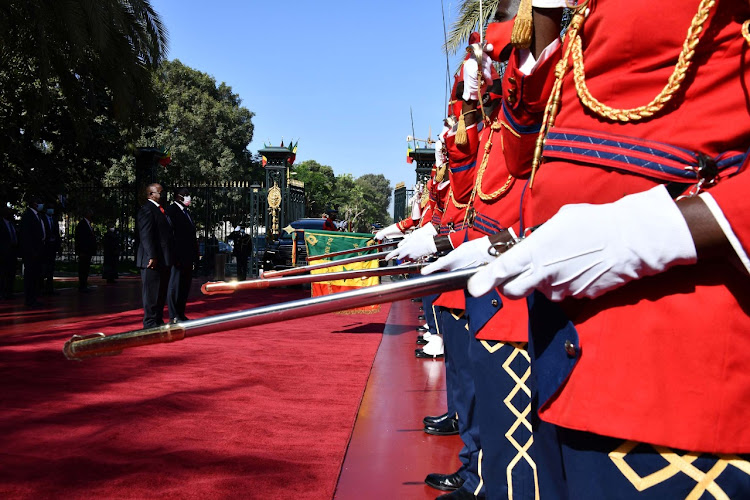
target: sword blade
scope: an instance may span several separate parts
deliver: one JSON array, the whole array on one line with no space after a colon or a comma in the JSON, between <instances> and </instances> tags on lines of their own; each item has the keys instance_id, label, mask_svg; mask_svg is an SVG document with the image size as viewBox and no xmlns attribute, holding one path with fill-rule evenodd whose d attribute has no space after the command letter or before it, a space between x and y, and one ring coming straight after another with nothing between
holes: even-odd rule
<instances>
[{"instance_id":1,"label":"sword blade","mask_svg":"<svg viewBox=\"0 0 750 500\"><path fill-rule=\"evenodd\" d=\"M389 248L397 245L397 242L389 242L353 249L340 251L324 254L313 256L308 256L307 259L308 262L344 255L352 253L358 253L376 249Z\"/></svg>"},{"instance_id":2,"label":"sword blade","mask_svg":"<svg viewBox=\"0 0 750 500\"><path fill-rule=\"evenodd\" d=\"M263 278L251 280L224 282L207 282L202 285L201 290L205 295L224 294L232 293L238 290L260 289L287 286L291 286L316 282L363 278L404 274L418 273L423 265L420 264L411 264L407 265L383 267L371 269L349 270L328 273L312 274L297 276L285 276L273 278Z\"/></svg>"},{"instance_id":3,"label":"sword blade","mask_svg":"<svg viewBox=\"0 0 750 500\"><path fill-rule=\"evenodd\" d=\"M313 270L324 269L330 267L374 260L382 260L391 252L385 251L377 253L362 255L334 261L323 263L297 267L278 271L269 271L261 273L261 278L268 278L303 274Z\"/></svg>"},{"instance_id":4,"label":"sword blade","mask_svg":"<svg viewBox=\"0 0 750 500\"><path fill-rule=\"evenodd\" d=\"M305 299L202 318L181 323L164 325L156 328L119 333L106 336L100 333L84 336L75 335L64 344L63 352L68 359L75 360L98 356L119 354L122 350L147 345L179 341L185 338L215 333L226 330L266 324L311 316L438 293L465 288L468 280L478 269L472 268L433 275L318 297Z\"/></svg>"}]
</instances>

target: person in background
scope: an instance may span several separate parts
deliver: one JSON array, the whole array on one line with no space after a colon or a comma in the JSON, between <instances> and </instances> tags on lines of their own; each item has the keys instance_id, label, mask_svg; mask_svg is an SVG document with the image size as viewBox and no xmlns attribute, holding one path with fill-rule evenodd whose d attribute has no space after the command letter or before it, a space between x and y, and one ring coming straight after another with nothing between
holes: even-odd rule
<instances>
[{"instance_id":1,"label":"person in background","mask_svg":"<svg viewBox=\"0 0 750 500\"><path fill-rule=\"evenodd\" d=\"M102 277L110 284L115 283L118 276L118 266L120 251L120 240L118 232L116 231L115 224L110 224L103 238L103 258Z\"/></svg>"},{"instance_id":2,"label":"person in background","mask_svg":"<svg viewBox=\"0 0 750 500\"><path fill-rule=\"evenodd\" d=\"M12 298L17 265L17 260L19 244L18 235L14 225L14 221L13 212L11 208L3 204L0 208L0 298L8 299Z\"/></svg>"},{"instance_id":3,"label":"person in background","mask_svg":"<svg viewBox=\"0 0 750 500\"><path fill-rule=\"evenodd\" d=\"M92 257L96 252L97 244L96 237L91 224L92 210L87 208L84 212L84 216L79 222L76 227L75 234L75 249L78 261L79 292L85 293L89 292L88 283L88 278L90 271Z\"/></svg>"},{"instance_id":4,"label":"person in background","mask_svg":"<svg viewBox=\"0 0 750 500\"><path fill-rule=\"evenodd\" d=\"M191 204L192 198L188 189L183 187L175 191L175 200L166 210L174 228L175 250L174 261L171 269L167 294L170 322L188 321L185 311L191 283L194 265L198 262L198 246L193 218L188 208Z\"/></svg>"},{"instance_id":5,"label":"person in background","mask_svg":"<svg viewBox=\"0 0 750 500\"><path fill-rule=\"evenodd\" d=\"M55 295L59 292L54 291L53 281L56 259L62 252L62 241L59 224L55 212L55 204L53 200L46 203L46 208L44 216L46 219L48 231L45 252L43 282L42 290L44 294Z\"/></svg>"},{"instance_id":6,"label":"person in background","mask_svg":"<svg viewBox=\"0 0 750 500\"><path fill-rule=\"evenodd\" d=\"M237 258L237 274L238 280L243 281L247 279L248 262L248 258L252 250L252 243L250 235L247 234L243 226L236 226L234 231L229 235L228 239L233 241L233 249L232 254Z\"/></svg>"},{"instance_id":7,"label":"person in background","mask_svg":"<svg viewBox=\"0 0 750 500\"><path fill-rule=\"evenodd\" d=\"M37 300L40 282L43 270L45 246L47 237L46 223L42 220L44 205L38 195L31 194L27 196L27 208L21 218L20 249L24 267L24 284L25 306L29 308L40 308L43 304Z\"/></svg>"}]
</instances>

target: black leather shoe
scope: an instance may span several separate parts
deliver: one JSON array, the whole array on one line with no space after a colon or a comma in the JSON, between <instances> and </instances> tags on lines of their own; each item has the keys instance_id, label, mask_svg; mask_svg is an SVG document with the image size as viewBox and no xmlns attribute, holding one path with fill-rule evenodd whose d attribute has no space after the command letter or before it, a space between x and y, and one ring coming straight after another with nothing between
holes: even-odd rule
<instances>
[{"instance_id":1,"label":"black leather shoe","mask_svg":"<svg viewBox=\"0 0 750 500\"><path fill-rule=\"evenodd\" d=\"M417 332L422 333L429 331L429 328L423 325L422 325L416 328L416 330Z\"/></svg>"},{"instance_id":2,"label":"black leather shoe","mask_svg":"<svg viewBox=\"0 0 750 500\"><path fill-rule=\"evenodd\" d=\"M424 416L423 421L424 425L432 425L440 423L449 418L455 419L455 413L451 414L447 413L437 416Z\"/></svg>"},{"instance_id":3,"label":"black leather shoe","mask_svg":"<svg viewBox=\"0 0 750 500\"><path fill-rule=\"evenodd\" d=\"M429 486L442 491L453 491L458 489L463 485L464 481L458 473L446 474L433 473L427 475L424 482Z\"/></svg>"},{"instance_id":4,"label":"black leather shoe","mask_svg":"<svg viewBox=\"0 0 750 500\"><path fill-rule=\"evenodd\" d=\"M421 335L417 337L416 344L419 345L425 345L429 342L422 337Z\"/></svg>"},{"instance_id":5,"label":"black leather shoe","mask_svg":"<svg viewBox=\"0 0 750 500\"><path fill-rule=\"evenodd\" d=\"M424 432L428 434L440 436L454 435L459 433L458 427L458 423L457 419L449 418L434 424L427 424L424 428Z\"/></svg>"},{"instance_id":6,"label":"black leather shoe","mask_svg":"<svg viewBox=\"0 0 750 500\"><path fill-rule=\"evenodd\" d=\"M472 492L465 488L460 488L449 493L438 496L435 500L476 500L479 498L485 498L475 496Z\"/></svg>"},{"instance_id":7,"label":"black leather shoe","mask_svg":"<svg viewBox=\"0 0 750 500\"><path fill-rule=\"evenodd\" d=\"M428 358L432 359L439 358L443 358L444 354L433 355L425 353L424 353L423 349L419 348L415 350L415 357L420 358Z\"/></svg>"},{"instance_id":8,"label":"black leather shoe","mask_svg":"<svg viewBox=\"0 0 750 500\"><path fill-rule=\"evenodd\" d=\"M424 315L420 315L416 318L420 321L424 321L425 320L425 316Z\"/></svg>"}]
</instances>

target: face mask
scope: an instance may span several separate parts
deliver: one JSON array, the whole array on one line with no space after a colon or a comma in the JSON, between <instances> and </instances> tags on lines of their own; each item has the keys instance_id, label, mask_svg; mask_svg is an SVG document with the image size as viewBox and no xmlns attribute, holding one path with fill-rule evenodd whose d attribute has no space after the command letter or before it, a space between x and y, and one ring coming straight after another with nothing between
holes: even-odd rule
<instances>
[{"instance_id":1,"label":"face mask","mask_svg":"<svg viewBox=\"0 0 750 500\"><path fill-rule=\"evenodd\" d=\"M47 209L47 214L51 216L52 215L54 215L54 209Z\"/></svg>"},{"instance_id":2,"label":"face mask","mask_svg":"<svg viewBox=\"0 0 750 500\"><path fill-rule=\"evenodd\" d=\"M186 207L191 205L191 196L189 195L187 195L183 197L183 203Z\"/></svg>"},{"instance_id":3,"label":"face mask","mask_svg":"<svg viewBox=\"0 0 750 500\"><path fill-rule=\"evenodd\" d=\"M37 212L41 212L44 208L44 204L37 204L36 207Z\"/></svg>"}]
</instances>

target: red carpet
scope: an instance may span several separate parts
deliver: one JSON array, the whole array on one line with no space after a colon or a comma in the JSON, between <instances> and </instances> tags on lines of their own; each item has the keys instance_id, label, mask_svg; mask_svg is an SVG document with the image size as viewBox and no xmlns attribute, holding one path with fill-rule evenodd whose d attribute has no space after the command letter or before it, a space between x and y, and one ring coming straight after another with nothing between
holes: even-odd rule
<instances>
[{"instance_id":1,"label":"red carpet","mask_svg":"<svg viewBox=\"0 0 750 500\"><path fill-rule=\"evenodd\" d=\"M11 328L0 327L0 437L0 498L331 498L373 359L381 339L389 308L384 304L380 313L368 315L327 315L193 338L176 343L134 349L117 356L70 362L61 355L62 343L74 333L116 332L139 328L141 310L130 310L110 315L69 317L69 311L36 316ZM309 292L298 290L268 290L199 300L188 304L188 316L194 318L309 296ZM5 308L0 316L12 316Z\"/></svg>"}]
</instances>

